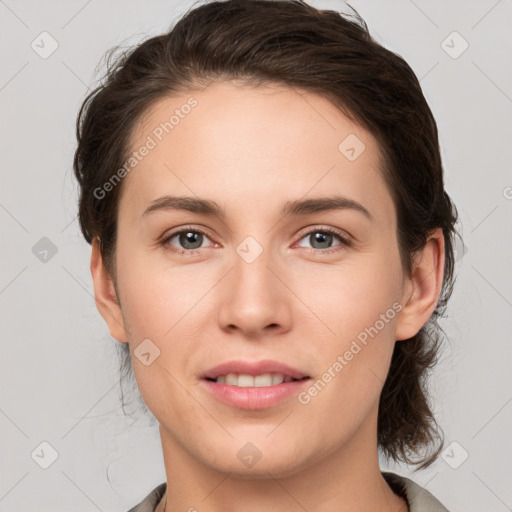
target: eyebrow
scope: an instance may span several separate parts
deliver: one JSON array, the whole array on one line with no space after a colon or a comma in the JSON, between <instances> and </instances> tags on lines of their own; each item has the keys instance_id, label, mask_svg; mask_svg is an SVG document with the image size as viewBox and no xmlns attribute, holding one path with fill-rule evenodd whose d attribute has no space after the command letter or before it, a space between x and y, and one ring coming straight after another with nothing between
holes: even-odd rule
<instances>
[{"instance_id":1,"label":"eyebrow","mask_svg":"<svg viewBox=\"0 0 512 512\"><path fill-rule=\"evenodd\" d=\"M280 213L281 217L292 216L297 216L336 210L343 210L347 209L357 211L365 215L368 219L373 221L374 217L363 205L352 199L342 196L337 195L328 197L305 199L290 201L286 202ZM167 195L158 198L152 202L145 210L141 216L144 217L154 212L172 210L181 210L213 217L224 219L226 216L225 212L215 201L193 197L177 196L171 196Z\"/></svg>"}]
</instances>

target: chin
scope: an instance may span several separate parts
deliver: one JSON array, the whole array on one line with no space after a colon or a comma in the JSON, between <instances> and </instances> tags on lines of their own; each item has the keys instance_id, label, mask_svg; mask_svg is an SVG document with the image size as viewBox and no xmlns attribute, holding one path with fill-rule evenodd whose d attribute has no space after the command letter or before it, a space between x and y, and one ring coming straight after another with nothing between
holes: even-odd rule
<instances>
[{"instance_id":1,"label":"chin","mask_svg":"<svg viewBox=\"0 0 512 512\"><path fill-rule=\"evenodd\" d=\"M205 458L203 455L203 462L213 470L222 473L230 474L230 477L245 480L267 479L271 477L280 479L294 475L307 466L311 456L305 453L298 455L296 447L292 446L287 449L281 445L282 449L278 450L267 441L266 447L259 448L257 442L253 443L249 442L245 443L233 442L231 446L236 446L232 457L230 453L231 447L227 451L224 447L218 457L211 459L211 451Z\"/></svg>"},{"instance_id":2,"label":"chin","mask_svg":"<svg viewBox=\"0 0 512 512\"><path fill-rule=\"evenodd\" d=\"M280 479L292 476L300 470L297 461L287 462L272 457L276 460L269 460L263 461L262 459L252 467L244 467L239 463L233 463L220 466L210 466L217 472L229 474L230 478L244 480L267 480L270 478Z\"/></svg>"}]
</instances>

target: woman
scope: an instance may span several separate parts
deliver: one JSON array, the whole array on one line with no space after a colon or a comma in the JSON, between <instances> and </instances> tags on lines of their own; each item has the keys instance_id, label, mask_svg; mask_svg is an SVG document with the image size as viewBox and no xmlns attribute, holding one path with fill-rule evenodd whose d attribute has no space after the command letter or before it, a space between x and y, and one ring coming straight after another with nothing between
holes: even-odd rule
<instances>
[{"instance_id":1,"label":"woman","mask_svg":"<svg viewBox=\"0 0 512 512\"><path fill-rule=\"evenodd\" d=\"M456 210L445 190L436 124L414 73L402 58L373 41L363 20L313 8L300 0L209 2L187 13L169 33L151 38L113 62L104 83L89 95L79 112L74 169L81 188L79 211L82 233L92 246L91 267L97 306L112 335L124 348L145 404L158 421L167 479L131 510L136 512L301 510L316 511L445 511L443 504L412 480L379 469L378 454L426 468L442 449L442 435L430 409L424 385L425 375L435 362L440 342L436 321L452 293Z\"/></svg>"}]
</instances>

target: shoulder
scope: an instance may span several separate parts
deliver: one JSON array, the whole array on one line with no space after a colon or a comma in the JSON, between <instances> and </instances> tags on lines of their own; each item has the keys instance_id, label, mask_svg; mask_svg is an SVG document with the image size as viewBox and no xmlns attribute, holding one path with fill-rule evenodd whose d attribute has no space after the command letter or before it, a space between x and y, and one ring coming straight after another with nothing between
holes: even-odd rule
<instances>
[{"instance_id":1,"label":"shoulder","mask_svg":"<svg viewBox=\"0 0 512 512\"><path fill-rule=\"evenodd\" d=\"M127 512L154 512L155 508L162 498L165 492L166 488L166 482L160 484L155 488L138 504L134 507Z\"/></svg>"},{"instance_id":2,"label":"shoulder","mask_svg":"<svg viewBox=\"0 0 512 512\"><path fill-rule=\"evenodd\" d=\"M430 492L410 479L391 472L381 472L384 478L393 490L404 497L408 501L410 512L449 512Z\"/></svg>"},{"instance_id":3,"label":"shoulder","mask_svg":"<svg viewBox=\"0 0 512 512\"><path fill-rule=\"evenodd\" d=\"M403 496L407 501L410 508L410 512L449 512L430 492L410 479L391 472L381 472L384 478L394 491ZM164 495L166 488L166 482L160 484L155 488L138 504L127 512L153 512L156 506Z\"/></svg>"}]
</instances>

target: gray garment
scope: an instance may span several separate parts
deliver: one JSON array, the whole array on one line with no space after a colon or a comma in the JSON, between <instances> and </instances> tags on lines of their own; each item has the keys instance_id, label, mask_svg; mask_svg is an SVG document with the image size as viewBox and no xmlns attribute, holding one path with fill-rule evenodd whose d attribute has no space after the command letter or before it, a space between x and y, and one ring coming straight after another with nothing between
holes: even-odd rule
<instances>
[{"instance_id":1,"label":"gray garment","mask_svg":"<svg viewBox=\"0 0 512 512\"><path fill-rule=\"evenodd\" d=\"M408 503L410 512L449 512L431 493L410 479L391 472L382 472L383 477L395 493L403 497Z\"/></svg>"},{"instance_id":2,"label":"gray garment","mask_svg":"<svg viewBox=\"0 0 512 512\"><path fill-rule=\"evenodd\" d=\"M431 493L413 481L405 477L389 472L381 472L384 478L393 491L404 498L408 503L410 512L449 512ZM154 512L157 505L164 495L166 488L166 482L159 485L148 494L144 500L134 507L127 512Z\"/></svg>"},{"instance_id":3,"label":"gray garment","mask_svg":"<svg viewBox=\"0 0 512 512\"><path fill-rule=\"evenodd\" d=\"M127 512L153 512L165 493L166 489L166 482L163 482L150 492L144 499L144 500L134 507Z\"/></svg>"}]
</instances>

